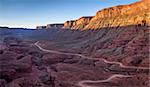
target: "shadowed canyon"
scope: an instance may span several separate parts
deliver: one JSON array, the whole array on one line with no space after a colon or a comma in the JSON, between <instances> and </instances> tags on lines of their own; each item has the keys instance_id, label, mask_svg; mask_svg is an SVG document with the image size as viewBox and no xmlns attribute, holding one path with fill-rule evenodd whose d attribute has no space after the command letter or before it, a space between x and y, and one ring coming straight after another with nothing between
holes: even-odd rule
<instances>
[{"instance_id":1,"label":"shadowed canyon","mask_svg":"<svg viewBox=\"0 0 150 87\"><path fill-rule=\"evenodd\" d=\"M149 87L150 85L149 70L150 72L149 53L150 19L150 0L143 0L127 5L121 5L103 9L97 12L95 16L82 17L76 20L67 21L61 24L47 24L47 26L37 26L37 29L20 29L4 27L0 27L0 87Z\"/></svg>"}]
</instances>

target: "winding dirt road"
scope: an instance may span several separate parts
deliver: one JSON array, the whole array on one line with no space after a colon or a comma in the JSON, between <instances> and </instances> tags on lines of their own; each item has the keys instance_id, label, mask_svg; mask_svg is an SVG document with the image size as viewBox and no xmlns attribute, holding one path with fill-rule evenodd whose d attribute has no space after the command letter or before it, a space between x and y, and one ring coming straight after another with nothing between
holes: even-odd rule
<instances>
[{"instance_id":1,"label":"winding dirt road","mask_svg":"<svg viewBox=\"0 0 150 87\"><path fill-rule=\"evenodd\" d=\"M70 55L79 56L86 59L99 60L101 60L105 62L106 63L113 64L117 64L121 67L123 68L138 69L150 69L147 67L142 67L128 66L121 64L123 63L118 62L106 61L108 60L98 58L94 58L86 56L85 56L81 54L67 53L58 51L50 50L45 49L38 45L39 42L37 42L33 44L38 47L41 51L52 53L59 54ZM112 80L114 78L121 77L119 78L123 77L121 78L125 77L123 78L128 77L133 77L130 75L125 75L115 74L113 75L108 78L104 80L93 81L91 80L84 80L80 81L77 85L81 87L96 87L94 86L89 86L84 83L95 83L108 82Z\"/></svg>"},{"instance_id":2,"label":"winding dirt road","mask_svg":"<svg viewBox=\"0 0 150 87\"><path fill-rule=\"evenodd\" d=\"M111 81L113 79L118 77L133 77L129 75L120 75L120 74L116 74L111 76L110 77L104 80L92 81L91 80L83 80L83 81L81 81L78 84L81 87L91 87L91 86L86 85L85 83L102 83L102 82L108 82ZM93 87L93 86L92 87Z\"/></svg>"},{"instance_id":3,"label":"winding dirt road","mask_svg":"<svg viewBox=\"0 0 150 87\"><path fill-rule=\"evenodd\" d=\"M36 46L41 50L45 52L54 53L59 54L70 55L79 56L86 59L99 60L101 60L105 62L106 63L113 64L117 64L121 66L119 67L126 68L139 69L150 69L147 67L142 67L128 66L121 64L123 63L117 62L107 61L106 59L98 58L94 58L82 55L82 54L66 53L58 51L50 50L48 50L43 48L38 45L39 42L36 42L34 45Z\"/></svg>"}]
</instances>

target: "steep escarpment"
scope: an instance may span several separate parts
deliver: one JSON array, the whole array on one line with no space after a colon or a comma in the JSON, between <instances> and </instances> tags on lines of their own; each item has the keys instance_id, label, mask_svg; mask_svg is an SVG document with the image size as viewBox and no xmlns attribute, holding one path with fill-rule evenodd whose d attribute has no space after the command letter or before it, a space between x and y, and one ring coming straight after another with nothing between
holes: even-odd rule
<instances>
[{"instance_id":1,"label":"steep escarpment","mask_svg":"<svg viewBox=\"0 0 150 87\"><path fill-rule=\"evenodd\" d=\"M86 17L82 17L76 20L67 21L63 24L64 23L60 24L47 24L47 26L37 26L37 29L54 29L55 28L60 29L64 28L62 29L82 29L89 24L89 23L93 17L94 16L84 16Z\"/></svg>"},{"instance_id":2,"label":"steep escarpment","mask_svg":"<svg viewBox=\"0 0 150 87\"><path fill-rule=\"evenodd\" d=\"M92 16L87 16L89 17L82 17L76 20L75 23L75 25L71 28L74 29L82 29L87 25L88 25L90 21L92 18Z\"/></svg>"},{"instance_id":3,"label":"steep escarpment","mask_svg":"<svg viewBox=\"0 0 150 87\"><path fill-rule=\"evenodd\" d=\"M75 20L67 21L65 22L63 28L62 25L64 24L59 25L58 26L57 28L74 29L84 30L93 29L98 29L106 27L117 27L133 25L142 26L149 26L150 24L150 0L144 0L131 4L125 5L121 5L108 8L103 9L97 12L95 16L91 16L83 17L80 18ZM36 28L45 28L45 27L41 26ZM50 24L50 29L53 25L55 24ZM45 26L48 27L49 29L49 26Z\"/></svg>"},{"instance_id":4,"label":"steep escarpment","mask_svg":"<svg viewBox=\"0 0 150 87\"><path fill-rule=\"evenodd\" d=\"M65 22L65 24L64 28L78 29L82 29L89 24L89 23L93 17L94 16L84 16L86 17L82 17L78 19L73 21L69 21Z\"/></svg>"},{"instance_id":5,"label":"steep escarpment","mask_svg":"<svg viewBox=\"0 0 150 87\"><path fill-rule=\"evenodd\" d=\"M97 12L96 15L84 29L97 29L105 27L117 27L122 26L133 25L146 26L150 25L150 8L149 10L150 6L150 1L148 0L142 0L144 1L140 1L132 4L127 5L113 6L115 7L106 8Z\"/></svg>"},{"instance_id":6,"label":"steep escarpment","mask_svg":"<svg viewBox=\"0 0 150 87\"><path fill-rule=\"evenodd\" d=\"M72 21L67 21L64 23L64 27L62 28L71 28L74 24L75 20L70 20Z\"/></svg>"}]
</instances>

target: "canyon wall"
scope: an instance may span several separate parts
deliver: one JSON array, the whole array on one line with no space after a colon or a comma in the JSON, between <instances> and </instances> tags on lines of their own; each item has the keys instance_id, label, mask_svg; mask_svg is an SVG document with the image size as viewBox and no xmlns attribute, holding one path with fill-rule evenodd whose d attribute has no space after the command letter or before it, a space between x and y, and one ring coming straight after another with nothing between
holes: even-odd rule
<instances>
[{"instance_id":1,"label":"canyon wall","mask_svg":"<svg viewBox=\"0 0 150 87\"><path fill-rule=\"evenodd\" d=\"M142 26L149 26L150 24L150 0L141 0L143 1L136 2L132 4L125 5L121 5L108 8L103 9L97 12L95 16L93 17L89 17L91 18L85 17L84 19L84 17L79 19L74 22L74 25L70 26L67 26L67 28L70 27L68 28L75 29L85 30L92 29L98 29L106 27L117 27L133 25Z\"/></svg>"},{"instance_id":2,"label":"canyon wall","mask_svg":"<svg viewBox=\"0 0 150 87\"><path fill-rule=\"evenodd\" d=\"M75 23L75 25L71 28L74 29L82 29L87 25L88 25L91 20L93 17L92 16L88 16L86 17L82 17L76 20Z\"/></svg>"},{"instance_id":3,"label":"canyon wall","mask_svg":"<svg viewBox=\"0 0 150 87\"><path fill-rule=\"evenodd\" d=\"M78 19L73 21L69 21L65 22L65 24L64 28L78 29L82 29L89 24L89 23L93 17L91 16L84 16L86 17L82 17Z\"/></svg>"},{"instance_id":4,"label":"canyon wall","mask_svg":"<svg viewBox=\"0 0 150 87\"><path fill-rule=\"evenodd\" d=\"M62 28L71 28L74 24L75 21L73 20L69 21L67 21L64 23L64 27Z\"/></svg>"},{"instance_id":5,"label":"canyon wall","mask_svg":"<svg viewBox=\"0 0 150 87\"><path fill-rule=\"evenodd\" d=\"M115 7L106 8L97 12L96 15L84 29L97 29L105 27L113 27L126 26L131 25L146 26L150 25L150 8L149 10L150 6L150 0L142 0L144 1L140 1L132 4L127 5L113 6Z\"/></svg>"},{"instance_id":6,"label":"canyon wall","mask_svg":"<svg viewBox=\"0 0 150 87\"><path fill-rule=\"evenodd\" d=\"M132 4L125 5L121 5L108 8L103 9L97 12L95 16L92 16L82 17L76 20L67 21L65 22L63 27L59 27L57 28L74 29L84 30L93 29L98 29L106 27L115 27L128 26L132 25L143 26L149 26L150 24L150 0L142 0L137 2L136 2Z\"/></svg>"}]
</instances>

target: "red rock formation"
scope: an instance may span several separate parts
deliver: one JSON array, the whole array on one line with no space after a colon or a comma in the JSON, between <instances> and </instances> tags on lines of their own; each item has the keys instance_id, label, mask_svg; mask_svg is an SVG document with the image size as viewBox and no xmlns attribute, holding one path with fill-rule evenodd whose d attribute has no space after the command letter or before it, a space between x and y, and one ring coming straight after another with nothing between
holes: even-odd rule
<instances>
[{"instance_id":1,"label":"red rock formation","mask_svg":"<svg viewBox=\"0 0 150 87\"><path fill-rule=\"evenodd\" d=\"M74 20L68 21L64 23L64 27L63 28L72 29L78 29L82 30L93 29L98 29L106 27L114 27L127 26L131 25L146 26L150 25L150 0L144 0L131 4L125 5L121 5L108 8L103 9L97 12L95 16L93 18L92 16L86 17L82 17L76 20ZM58 25L51 24L47 26L47 28L51 28L52 26L56 26ZM63 27L58 26L58 28L62 28ZM36 28L42 28L40 26Z\"/></svg>"},{"instance_id":2,"label":"red rock formation","mask_svg":"<svg viewBox=\"0 0 150 87\"><path fill-rule=\"evenodd\" d=\"M75 20L70 20L72 21L67 21L64 23L64 27L62 28L72 28L70 27L74 26L74 24Z\"/></svg>"},{"instance_id":3,"label":"red rock formation","mask_svg":"<svg viewBox=\"0 0 150 87\"><path fill-rule=\"evenodd\" d=\"M76 20L72 21L67 21L65 24L64 28L78 29L82 29L86 27L85 26L89 24L90 20L94 17L90 16L86 16L88 17L82 17Z\"/></svg>"},{"instance_id":4,"label":"red rock formation","mask_svg":"<svg viewBox=\"0 0 150 87\"><path fill-rule=\"evenodd\" d=\"M87 16L89 17L82 17L76 20L75 23L71 28L74 29L81 29L85 28L85 26L89 24L90 20L94 17L90 16Z\"/></svg>"},{"instance_id":5,"label":"red rock formation","mask_svg":"<svg viewBox=\"0 0 150 87\"><path fill-rule=\"evenodd\" d=\"M134 25L145 26L150 25L150 8L149 10L150 6L150 0L142 0L144 1L140 1L132 4L127 5L113 6L115 7L106 8L97 12L96 15L84 29L86 30L87 29L98 29L104 27L112 27Z\"/></svg>"},{"instance_id":6,"label":"red rock formation","mask_svg":"<svg viewBox=\"0 0 150 87\"><path fill-rule=\"evenodd\" d=\"M126 26L131 25L146 26L150 25L150 0L144 0L131 4L127 5L113 6L115 7L106 8L101 10L96 13L96 16L92 17L82 17L74 21L66 22L64 27L66 28L77 29L83 30L92 29L99 29L105 27L113 27Z\"/></svg>"}]
</instances>

